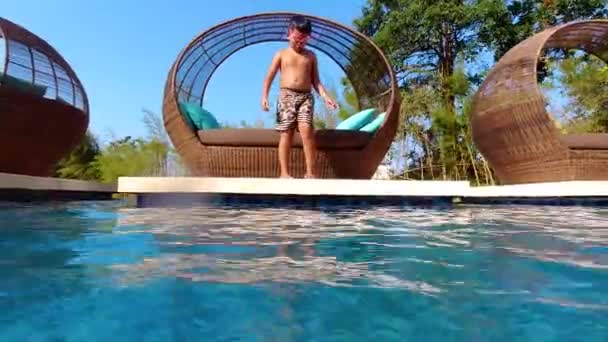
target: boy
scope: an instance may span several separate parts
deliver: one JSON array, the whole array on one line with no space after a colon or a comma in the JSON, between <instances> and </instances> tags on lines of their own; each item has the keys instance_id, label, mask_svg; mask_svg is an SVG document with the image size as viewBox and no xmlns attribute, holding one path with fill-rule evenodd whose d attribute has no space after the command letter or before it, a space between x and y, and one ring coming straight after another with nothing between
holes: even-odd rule
<instances>
[{"instance_id":1,"label":"boy","mask_svg":"<svg viewBox=\"0 0 608 342\"><path fill-rule=\"evenodd\" d=\"M319 79L317 58L313 52L304 48L310 37L312 26L309 20L300 16L296 16L291 19L288 32L289 47L278 51L273 58L263 84L262 109L268 112L268 95L270 86L278 70L280 70L280 90L277 107L277 123L276 128L280 133L279 150L280 178L291 178L288 169L288 159L294 131L298 130L302 138L306 164L306 171L305 178L316 178L315 164L316 156L316 148L314 138L313 117L314 99L310 88L314 88L324 100L328 108L333 110L338 107L327 94Z\"/></svg>"}]
</instances>

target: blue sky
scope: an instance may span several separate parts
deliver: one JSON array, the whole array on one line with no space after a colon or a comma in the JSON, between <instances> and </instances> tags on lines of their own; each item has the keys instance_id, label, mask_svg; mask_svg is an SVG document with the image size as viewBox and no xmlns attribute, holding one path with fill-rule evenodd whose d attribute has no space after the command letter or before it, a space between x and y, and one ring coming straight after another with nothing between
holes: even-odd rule
<instances>
[{"instance_id":1,"label":"blue sky","mask_svg":"<svg viewBox=\"0 0 608 342\"><path fill-rule=\"evenodd\" d=\"M47 0L2 0L1 16L27 28L53 45L71 65L83 83L88 94L91 113L90 130L105 142L113 137L145 136L146 130L142 120L142 108L150 109L160 115L164 82L169 68L180 51L191 39L210 26L235 17L269 11L294 11L325 17L350 26L355 18L359 16L366 0L341 0L337 1L317 0L296 1L276 0L227 0L219 1L185 0L164 1L158 0L92 0L88 1L76 0L51 1ZM238 123L242 118L250 122L260 118L272 123L272 113L259 110L262 81L275 50L284 45L277 43L249 47L234 55L219 68L211 80L206 95L206 107L218 116L218 120ZM321 77L324 83L337 84L343 75L339 68L326 57L320 56Z\"/></svg>"}]
</instances>

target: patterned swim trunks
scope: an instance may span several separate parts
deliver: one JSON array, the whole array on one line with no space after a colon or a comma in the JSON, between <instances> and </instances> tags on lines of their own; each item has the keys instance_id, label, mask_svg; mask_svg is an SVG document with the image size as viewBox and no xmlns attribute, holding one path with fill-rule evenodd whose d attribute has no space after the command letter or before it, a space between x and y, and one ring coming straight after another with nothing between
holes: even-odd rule
<instances>
[{"instance_id":1,"label":"patterned swim trunks","mask_svg":"<svg viewBox=\"0 0 608 342\"><path fill-rule=\"evenodd\" d=\"M283 131L293 128L297 128L297 123L305 123L312 124L313 120L314 97L311 92L304 92L281 87L277 107L277 120L276 130Z\"/></svg>"}]
</instances>

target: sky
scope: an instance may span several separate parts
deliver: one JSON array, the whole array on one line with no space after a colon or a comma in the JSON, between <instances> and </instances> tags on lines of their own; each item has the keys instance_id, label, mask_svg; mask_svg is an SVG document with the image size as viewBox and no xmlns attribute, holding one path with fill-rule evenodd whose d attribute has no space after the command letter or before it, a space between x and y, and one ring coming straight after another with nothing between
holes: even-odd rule
<instances>
[{"instance_id":1,"label":"sky","mask_svg":"<svg viewBox=\"0 0 608 342\"><path fill-rule=\"evenodd\" d=\"M180 51L195 37L208 27L236 17L271 11L292 11L324 17L351 26L354 19L360 16L365 0L341 0L337 1L319 0L224 0L220 1L182 0L165 1L159 0L63 0L59 1L37 0L2 0L0 16L19 24L46 40L67 60L83 84L89 98L90 114L89 129L103 142L127 136L146 136L147 132L143 122L144 108L161 115L163 90L168 71ZM220 122L238 123L241 119L252 122L258 118L272 124L272 112L263 112L260 108L262 82L274 53L283 43L270 43L253 46L239 51L220 66L210 81L205 97L205 107L217 116ZM318 61L323 84L337 84L344 73L328 58L321 55Z\"/></svg>"}]
</instances>

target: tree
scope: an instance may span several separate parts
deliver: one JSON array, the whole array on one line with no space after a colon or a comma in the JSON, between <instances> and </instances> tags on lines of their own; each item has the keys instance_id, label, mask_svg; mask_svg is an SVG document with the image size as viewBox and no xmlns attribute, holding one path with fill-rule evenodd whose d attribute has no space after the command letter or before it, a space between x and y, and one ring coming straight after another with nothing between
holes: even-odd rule
<instances>
[{"instance_id":1,"label":"tree","mask_svg":"<svg viewBox=\"0 0 608 342\"><path fill-rule=\"evenodd\" d=\"M491 65L483 65L481 61L488 55L495 61L514 45L546 26L577 19L601 16L606 14L605 0L544 0L503 1L499 0L419 0L368 0L355 24L358 30L374 39L387 56L392 64L402 91L401 125L390 157L400 156L402 160L399 164L404 168L403 176L417 178L470 179L478 182L492 182L491 171L472 143L468 123L469 98ZM366 61L356 60L353 65L361 65ZM369 83L378 82L373 76Z\"/></svg>"},{"instance_id":2,"label":"tree","mask_svg":"<svg viewBox=\"0 0 608 342\"><path fill-rule=\"evenodd\" d=\"M148 138L147 147L152 155L154 165L154 169L151 171L153 175L162 176L167 175L167 168L169 155L176 154L176 150L172 147L166 131L163 124L161 116L145 108L141 110L145 113L142 119L148 131Z\"/></svg>"},{"instance_id":3,"label":"tree","mask_svg":"<svg viewBox=\"0 0 608 342\"><path fill-rule=\"evenodd\" d=\"M148 139L160 142L166 144L170 144L168 136L163 124L161 116L148 109L144 108L141 110L144 114L142 120L147 129L148 135Z\"/></svg>"},{"instance_id":4,"label":"tree","mask_svg":"<svg viewBox=\"0 0 608 342\"><path fill-rule=\"evenodd\" d=\"M88 132L82 142L65 158L58 163L55 172L56 177L109 182L115 182L120 176L181 176L189 174L180 157L171 143L164 127L161 116L147 109L143 109L144 114L142 120L147 129L147 137L134 139L130 136L122 138L115 138L106 146L102 149L99 145L96 138L92 133Z\"/></svg>"},{"instance_id":5,"label":"tree","mask_svg":"<svg viewBox=\"0 0 608 342\"><path fill-rule=\"evenodd\" d=\"M384 50L395 69L407 105L402 113L402 121L409 124L401 126L400 139L407 139L411 135L414 151L406 156L406 168L410 166L420 170L419 177L425 177L424 168L428 168L431 178L439 175L444 179L466 179L468 175L459 164L469 154L459 146L463 134L462 119L458 99L469 95L475 74L467 75L466 62L475 60L487 47L478 38L486 17L498 17L507 11L504 2L497 0L463 1L442 0L436 1L385 0L381 1L369 1L363 12L363 16L354 22L357 28L369 36L373 36L378 45Z\"/></svg>"},{"instance_id":6,"label":"tree","mask_svg":"<svg viewBox=\"0 0 608 342\"><path fill-rule=\"evenodd\" d=\"M162 122L161 116L144 108L142 120L147 129L147 138L133 138L129 136L115 139L108 144L94 160L93 165L99 172L101 180L105 182L116 182L118 177L127 176L179 176L187 173L177 153L171 144Z\"/></svg>"},{"instance_id":7,"label":"tree","mask_svg":"<svg viewBox=\"0 0 608 342\"><path fill-rule=\"evenodd\" d=\"M147 141L141 138L132 139L132 137L128 136L127 137L111 142L96 159L94 164L98 169L101 174L101 180L105 182L116 182L118 177L127 176L161 176L165 170L167 151L167 146L155 140Z\"/></svg>"},{"instance_id":8,"label":"tree","mask_svg":"<svg viewBox=\"0 0 608 342\"><path fill-rule=\"evenodd\" d=\"M515 1L509 0L505 2L507 8L497 12L489 12L485 23L480 33L480 38L484 43L492 45L495 50L495 60L497 60L512 47L532 35L549 27L576 20L603 18L608 15L608 10L605 0L522 0Z\"/></svg>"},{"instance_id":9,"label":"tree","mask_svg":"<svg viewBox=\"0 0 608 342\"><path fill-rule=\"evenodd\" d=\"M439 90L443 107L450 112L454 112L455 95L451 88L452 76L458 55L470 62L482 52L483 44L479 38L480 28L485 25L485 19L489 17L499 17L507 13L504 2L500 0L456 1L450 0L428 0L422 1L400 0L370 0L363 10L363 16L355 21L356 28L373 38L386 52L402 85L406 87L427 84L432 84Z\"/></svg>"},{"instance_id":10,"label":"tree","mask_svg":"<svg viewBox=\"0 0 608 342\"><path fill-rule=\"evenodd\" d=\"M342 99L344 100L339 102L340 107L337 115L339 120L343 121L347 119L351 115L360 111L360 109L358 101L357 96L349 79L345 77L341 80L342 90Z\"/></svg>"},{"instance_id":11,"label":"tree","mask_svg":"<svg viewBox=\"0 0 608 342\"><path fill-rule=\"evenodd\" d=\"M544 84L547 89L557 91L565 101L563 108L563 130L569 133L608 133L608 66L600 59L591 55L579 53L570 57L563 59L549 60L547 65L552 77Z\"/></svg>"},{"instance_id":12,"label":"tree","mask_svg":"<svg viewBox=\"0 0 608 342\"><path fill-rule=\"evenodd\" d=\"M93 163L95 159L100 153L100 148L95 136L92 132L87 131L80 144L67 156L60 161L57 165L54 172L54 177L73 179L77 179L95 181L100 179L100 173Z\"/></svg>"}]
</instances>

